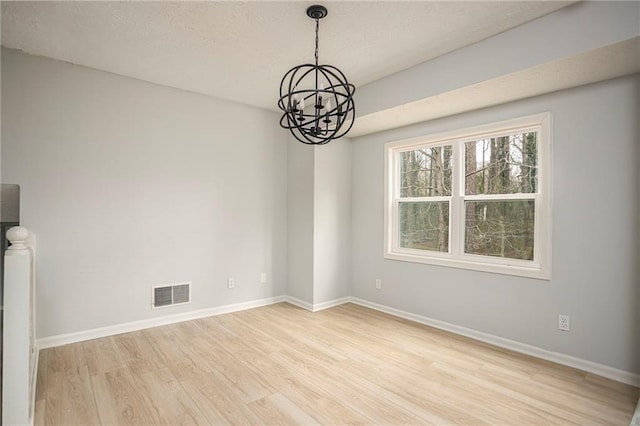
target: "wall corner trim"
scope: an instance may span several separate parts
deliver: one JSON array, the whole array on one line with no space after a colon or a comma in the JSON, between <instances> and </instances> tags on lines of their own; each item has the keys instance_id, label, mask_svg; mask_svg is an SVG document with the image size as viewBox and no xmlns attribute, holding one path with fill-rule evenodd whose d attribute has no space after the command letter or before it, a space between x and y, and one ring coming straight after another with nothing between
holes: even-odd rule
<instances>
[{"instance_id":1,"label":"wall corner trim","mask_svg":"<svg viewBox=\"0 0 640 426\"><path fill-rule=\"evenodd\" d=\"M316 304L313 305L313 312L315 312L330 308L351 302L352 297L344 297L342 298L336 299Z\"/></svg>"},{"instance_id":2,"label":"wall corner trim","mask_svg":"<svg viewBox=\"0 0 640 426\"><path fill-rule=\"evenodd\" d=\"M313 306L313 305L309 303L299 299L289 296L285 296L284 301L288 303L301 308L312 312L314 311Z\"/></svg>"},{"instance_id":3,"label":"wall corner trim","mask_svg":"<svg viewBox=\"0 0 640 426\"><path fill-rule=\"evenodd\" d=\"M291 304L312 312L316 312L327 309L347 303L351 302L352 298L349 296L344 297L316 304L312 304L290 296L286 296L284 301Z\"/></svg>"},{"instance_id":4,"label":"wall corner trim","mask_svg":"<svg viewBox=\"0 0 640 426\"><path fill-rule=\"evenodd\" d=\"M460 326L382 305L352 296L350 302L398 317L463 336L516 352L553 362L634 386L640 387L640 374L634 373L564 354L543 349L535 346Z\"/></svg>"}]
</instances>

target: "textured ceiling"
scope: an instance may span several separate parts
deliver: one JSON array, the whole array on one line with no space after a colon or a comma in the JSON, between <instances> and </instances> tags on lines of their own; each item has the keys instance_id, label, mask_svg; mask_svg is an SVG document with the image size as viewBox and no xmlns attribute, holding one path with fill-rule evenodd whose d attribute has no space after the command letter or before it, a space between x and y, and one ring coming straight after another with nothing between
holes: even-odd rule
<instances>
[{"instance_id":1,"label":"textured ceiling","mask_svg":"<svg viewBox=\"0 0 640 426\"><path fill-rule=\"evenodd\" d=\"M313 60L314 22L304 14L309 2L235 2L26 2L2 2L2 45L36 54L169 86L274 110L280 81L285 72L293 66ZM385 2L323 1L330 13L320 23L320 62L338 66L357 87L453 50L469 45L566 6L572 2L533 1L509 2L437 2L433 1Z\"/></svg>"}]
</instances>

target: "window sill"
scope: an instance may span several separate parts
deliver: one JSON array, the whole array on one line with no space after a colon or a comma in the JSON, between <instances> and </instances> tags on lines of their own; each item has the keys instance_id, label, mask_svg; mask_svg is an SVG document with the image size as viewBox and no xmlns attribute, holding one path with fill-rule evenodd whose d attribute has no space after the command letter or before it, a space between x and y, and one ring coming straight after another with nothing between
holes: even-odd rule
<instances>
[{"instance_id":1,"label":"window sill","mask_svg":"<svg viewBox=\"0 0 640 426\"><path fill-rule=\"evenodd\" d=\"M520 261L494 263L479 261L468 259L455 259L448 257L444 254L440 257L405 253L388 252L383 255L385 259L426 264L491 273L531 278L542 280L550 280L550 268L544 268L540 265L533 264L530 266L526 265L527 262L518 262Z\"/></svg>"}]
</instances>

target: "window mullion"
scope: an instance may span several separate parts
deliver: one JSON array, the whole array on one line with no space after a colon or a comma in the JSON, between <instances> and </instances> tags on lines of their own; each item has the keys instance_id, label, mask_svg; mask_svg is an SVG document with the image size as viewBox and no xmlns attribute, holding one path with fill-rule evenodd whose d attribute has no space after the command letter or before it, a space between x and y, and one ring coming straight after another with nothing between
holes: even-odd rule
<instances>
[{"instance_id":1,"label":"window mullion","mask_svg":"<svg viewBox=\"0 0 640 426\"><path fill-rule=\"evenodd\" d=\"M398 152L394 150L391 165L392 168L393 182L392 188L388 188L392 193L393 206L392 211L393 230L390 237L392 239L391 244L394 251L399 249L399 225L400 227L399 218L399 204L398 200L400 196L400 184L401 176L400 169Z\"/></svg>"},{"instance_id":2,"label":"window mullion","mask_svg":"<svg viewBox=\"0 0 640 426\"><path fill-rule=\"evenodd\" d=\"M449 246L451 255L456 258L461 252L461 247L462 229L460 225L462 219L461 214L461 192L463 185L463 176L464 172L461 168L463 155L460 142L454 142L452 147L453 153L452 190L450 212L450 231L449 235L450 239Z\"/></svg>"},{"instance_id":3,"label":"window mullion","mask_svg":"<svg viewBox=\"0 0 640 426\"><path fill-rule=\"evenodd\" d=\"M449 196L430 196L426 197L407 197L397 198L398 203L399 202L436 202L449 201L451 197Z\"/></svg>"},{"instance_id":4,"label":"window mullion","mask_svg":"<svg viewBox=\"0 0 640 426\"><path fill-rule=\"evenodd\" d=\"M534 200L538 197L536 193L514 193L512 194L491 194L471 195L467 195L463 198L467 201L497 201L520 200Z\"/></svg>"}]
</instances>

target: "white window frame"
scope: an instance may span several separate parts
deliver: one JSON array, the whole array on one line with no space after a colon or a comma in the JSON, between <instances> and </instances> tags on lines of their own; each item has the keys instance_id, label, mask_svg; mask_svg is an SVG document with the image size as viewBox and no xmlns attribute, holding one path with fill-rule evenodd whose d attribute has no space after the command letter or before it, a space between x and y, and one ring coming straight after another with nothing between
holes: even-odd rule
<instances>
[{"instance_id":1,"label":"white window frame","mask_svg":"<svg viewBox=\"0 0 640 426\"><path fill-rule=\"evenodd\" d=\"M547 112L524 117L458 130L405 140L385 143L384 190L385 207L384 212L384 257L388 259L429 264L487 272L550 280L551 273L551 114ZM398 183L400 176L398 156L400 152L409 151L422 147L431 147L444 145L453 145L452 162L453 167L451 196L419 198L418 201L449 201L449 252L441 252L404 248L399 247L398 222L398 213L400 200ZM538 192L529 194L471 195L464 195L464 156L462 150L463 143L468 141L531 131L538 132L537 148L538 160ZM464 201L484 201L496 199L531 199L535 200L534 221L534 255L532 261L471 254L464 253L465 230ZM403 202L411 201L411 198L402 198Z\"/></svg>"}]
</instances>

